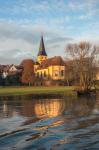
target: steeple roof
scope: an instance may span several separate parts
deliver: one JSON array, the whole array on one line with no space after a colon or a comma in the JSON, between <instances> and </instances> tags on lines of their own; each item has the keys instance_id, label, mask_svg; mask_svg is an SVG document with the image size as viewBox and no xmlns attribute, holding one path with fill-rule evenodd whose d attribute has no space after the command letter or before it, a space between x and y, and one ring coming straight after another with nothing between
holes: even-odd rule
<instances>
[{"instance_id":1,"label":"steeple roof","mask_svg":"<svg viewBox=\"0 0 99 150\"><path fill-rule=\"evenodd\" d=\"M38 56L43 55L43 56L47 56L45 49L44 43L43 36L41 36L40 46L39 49Z\"/></svg>"}]
</instances>

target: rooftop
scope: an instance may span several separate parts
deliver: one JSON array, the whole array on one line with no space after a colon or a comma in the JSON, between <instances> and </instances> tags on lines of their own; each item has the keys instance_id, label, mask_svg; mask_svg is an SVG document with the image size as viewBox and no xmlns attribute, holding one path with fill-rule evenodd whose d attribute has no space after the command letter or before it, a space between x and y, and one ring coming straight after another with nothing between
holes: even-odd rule
<instances>
[{"instance_id":1,"label":"rooftop","mask_svg":"<svg viewBox=\"0 0 99 150\"><path fill-rule=\"evenodd\" d=\"M55 56L51 58L49 58L41 63L39 67L38 68L38 69L42 69L46 68L50 66L64 66L65 64L65 63L62 58L61 56Z\"/></svg>"}]
</instances>

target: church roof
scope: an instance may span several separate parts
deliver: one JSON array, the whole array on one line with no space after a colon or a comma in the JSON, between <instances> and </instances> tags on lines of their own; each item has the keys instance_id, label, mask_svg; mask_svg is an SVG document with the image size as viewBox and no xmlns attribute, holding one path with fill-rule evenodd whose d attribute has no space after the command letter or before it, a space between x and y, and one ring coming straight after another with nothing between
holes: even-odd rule
<instances>
[{"instance_id":1,"label":"church roof","mask_svg":"<svg viewBox=\"0 0 99 150\"><path fill-rule=\"evenodd\" d=\"M40 65L40 63L36 61L35 64L36 65Z\"/></svg>"},{"instance_id":2,"label":"church roof","mask_svg":"<svg viewBox=\"0 0 99 150\"><path fill-rule=\"evenodd\" d=\"M50 66L65 66L65 62L63 60L61 56L54 56L56 57L49 58L41 63L39 67L38 68L38 69L42 69L46 68Z\"/></svg>"},{"instance_id":3,"label":"church roof","mask_svg":"<svg viewBox=\"0 0 99 150\"><path fill-rule=\"evenodd\" d=\"M43 36L41 36L40 46L39 49L38 56L43 55L43 56L47 56L45 49L44 40L43 41Z\"/></svg>"}]
</instances>

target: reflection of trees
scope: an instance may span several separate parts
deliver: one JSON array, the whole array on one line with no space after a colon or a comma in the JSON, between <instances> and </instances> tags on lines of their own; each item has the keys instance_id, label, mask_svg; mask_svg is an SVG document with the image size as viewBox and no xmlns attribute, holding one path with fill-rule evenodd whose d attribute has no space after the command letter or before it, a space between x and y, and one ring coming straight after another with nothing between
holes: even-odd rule
<instances>
[{"instance_id":1,"label":"reflection of trees","mask_svg":"<svg viewBox=\"0 0 99 150\"><path fill-rule=\"evenodd\" d=\"M3 101L2 104L2 106L0 110L0 118L8 118L13 116L14 114L14 107L11 107L11 105L9 105L7 101Z\"/></svg>"},{"instance_id":2,"label":"reflection of trees","mask_svg":"<svg viewBox=\"0 0 99 150\"><path fill-rule=\"evenodd\" d=\"M92 110L96 102L97 101L93 98L89 98L81 97L83 98L75 99L67 99L66 102L66 109L67 111L65 112L70 112L74 117L87 115L87 114L91 113Z\"/></svg>"},{"instance_id":3,"label":"reflection of trees","mask_svg":"<svg viewBox=\"0 0 99 150\"><path fill-rule=\"evenodd\" d=\"M18 106L22 105L22 101L20 101L20 97L18 96L1 96L0 99L0 118L6 118L4 117L9 118L16 115L16 114L20 112L20 107Z\"/></svg>"},{"instance_id":4,"label":"reflection of trees","mask_svg":"<svg viewBox=\"0 0 99 150\"><path fill-rule=\"evenodd\" d=\"M63 99L42 99L36 100L38 99L33 99L32 96L27 95L29 96L24 96L4 97L0 97L0 103L2 107L0 109L0 113L3 118L3 116L4 112L9 118L17 113L18 113L18 115L29 117L33 117L31 119L35 118L34 121L34 122L36 121L35 119L39 120L40 118L45 117L51 118L52 117L56 117L60 115L62 115L62 117L68 118L68 114L69 114L75 117L80 116L86 115L92 112L93 109L99 106L99 102L91 98L92 99L80 98L81 99L68 98L61 100ZM32 120L31 121L32 123Z\"/></svg>"}]
</instances>

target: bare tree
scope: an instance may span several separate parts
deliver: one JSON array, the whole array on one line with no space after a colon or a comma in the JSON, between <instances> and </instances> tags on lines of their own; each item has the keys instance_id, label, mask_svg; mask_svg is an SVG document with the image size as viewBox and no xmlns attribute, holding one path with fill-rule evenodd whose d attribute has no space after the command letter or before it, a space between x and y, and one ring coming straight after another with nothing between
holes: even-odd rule
<instances>
[{"instance_id":1,"label":"bare tree","mask_svg":"<svg viewBox=\"0 0 99 150\"><path fill-rule=\"evenodd\" d=\"M79 80L79 85L82 90L86 90L90 89L95 79L96 73L96 60L98 60L99 58L99 47L94 46L92 45L88 42L81 42L78 44L68 44L66 48L66 52L68 53L70 58L73 59L74 64L75 68L75 72L78 74Z\"/></svg>"},{"instance_id":2,"label":"bare tree","mask_svg":"<svg viewBox=\"0 0 99 150\"><path fill-rule=\"evenodd\" d=\"M65 80L68 86L69 86L76 83L77 84L76 80L77 76L75 70L74 66L75 68L74 63L74 61L70 60L66 60L65 65L65 69L66 67L65 72Z\"/></svg>"}]
</instances>

